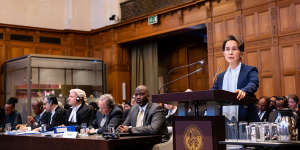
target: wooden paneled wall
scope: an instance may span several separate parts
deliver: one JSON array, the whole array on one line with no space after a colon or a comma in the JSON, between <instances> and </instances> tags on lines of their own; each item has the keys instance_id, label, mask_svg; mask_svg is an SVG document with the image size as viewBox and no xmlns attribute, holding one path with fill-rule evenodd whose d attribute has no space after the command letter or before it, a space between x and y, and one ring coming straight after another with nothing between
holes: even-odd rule
<instances>
[{"instance_id":1,"label":"wooden paneled wall","mask_svg":"<svg viewBox=\"0 0 300 150\"><path fill-rule=\"evenodd\" d=\"M3 39L0 40L0 64L2 65L6 60L22 56L29 54L45 54L54 55L69 56L92 57L89 46L89 33L83 32L73 31L69 31L53 30L37 28L17 26L7 25L0 25L0 31L3 35ZM21 41L10 39L13 34L29 36L33 36L33 41ZM57 38L61 40L60 44L52 44L40 42L40 37L44 37ZM4 90L3 86L4 82L3 76L3 72L1 72L1 86L0 90L1 90L0 106L2 106L4 102L3 98Z\"/></svg>"},{"instance_id":2,"label":"wooden paneled wall","mask_svg":"<svg viewBox=\"0 0 300 150\"><path fill-rule=\"evenodd\" d=\"M32 28L28 29L13 27L4 27L0 28L0 32L4 32L4 40L0 40L0 64L8 59L31 53L94 57L102 59L107 65L107 74L108 92L113 94L117 102L121 102L122 94L122 83L126 83L126 95L128 100L130 95L130 53L124 44L144 39L151 38L197 25L205 24L207 29L207 46L209 81L209 86L212 86L212 81L216 72L220 72L225 70L227 66L221 48L222 42L227 35L232 34L245 41L245 49L243 62L257 67L259 71L260 87L256 96L288 95L286 94L295 93L300 97L300 64L299 60L300 52L300 0L215 0L209 1L195 0L183 4L154 12L148 15L158 15L160 24L148 25L146 16L131 19L124 22L88 32L64 31L43 30ZM12 33L21 33L33 35L35 40L32 43L11 41L7 36ZM59 37L62 39L61 45L40 44L37 37L43 34Z\"/></svg>"},{"instance_id":3,"label":"wooden paneled wall","mask_svg":"<svg viewBox=\"0 0 300 150\"><path fill-rule=\"evenodd\" d=\"M185 5L172 8L168 10L153 12L153 14L158 14L160 23L156 25L147 25L147 18L136 18L136 20L130 20L112 28L115 30L114 34L115 42L120 43L124 43L160 35L201 24L205 24L207 28L207 39L208 43L207 48L208 53L209 83L212 87L212 81L216 72L220 72L225 70L227 66L221 49L222 41L230 34L234 35L245 42L245 50L243 60L245 64L256 66L259 71L260 87L256 96L289 95L287 94L295 93L300 96L299 62L298 58L299 54L299 41L300 15L296 12L300 12L300 0L268 0L264 1L258 0L236 0L198 1L196 0ZM100 32L104 32L108 29L98 30Z\"/></svg>"},{"instance_id":4,"label":"wooden paneled wall","mask_svg":"<svg viewBox=\"0 0 300 150\"><path fill-rule=\"evenodd\" d=\"M299 21L300 15L296 13L300 11L300 0L274 0L262 1L258 0L246 1L241 1L229 0L227 1L213 2L212 5L213 22L212 29L214 57L216 63L215 70L217 66L223 70L226 68L224 59L222 54L221 47L222 42L228 34L232 34L244 40L245 44L245 51L243 61L247 64L252 65L257 67L259 71L260 87L257 95L259 96L286 95L295 93L299 96L300 95L299 78L299 60L297 59L299 56L299 34L300 28Z\"/></svg>"}]
</instances>

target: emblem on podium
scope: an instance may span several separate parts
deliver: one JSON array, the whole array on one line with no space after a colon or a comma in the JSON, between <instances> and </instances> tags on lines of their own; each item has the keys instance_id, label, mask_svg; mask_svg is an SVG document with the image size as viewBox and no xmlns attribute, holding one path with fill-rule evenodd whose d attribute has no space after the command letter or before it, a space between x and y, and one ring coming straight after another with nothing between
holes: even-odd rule
<instances>
[{"instance_id":1,"label":"emblem on podium","mask_svg":"<svg viewBox=\"0 0 300 150\"><path fill-rule=\"evenodd\" d=\"M192 126L188 126L185 130L184 135L184 140L185 148L188 150L201 150L202 146L202 136L201 132L199 128L193 125L190 125Z\"/></svg>"}]
</instances>

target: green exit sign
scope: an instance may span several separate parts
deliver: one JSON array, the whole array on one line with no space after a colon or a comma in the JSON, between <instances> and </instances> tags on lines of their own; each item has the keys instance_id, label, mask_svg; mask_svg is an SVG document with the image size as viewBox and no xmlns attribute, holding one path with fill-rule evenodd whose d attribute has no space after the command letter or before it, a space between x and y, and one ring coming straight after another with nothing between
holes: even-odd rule
<instances>
[{"instance_id":1,"label":"green exit sign","mask_svg":"<svg viewBox=\"0 0 300 150\"><path fill-rule=\"evenodd\" d=\"M150 25L158 23L158 16L156 15L154 16L149 16L148 19L148 24L150 24Z\"/></svg>"}]
</instances>

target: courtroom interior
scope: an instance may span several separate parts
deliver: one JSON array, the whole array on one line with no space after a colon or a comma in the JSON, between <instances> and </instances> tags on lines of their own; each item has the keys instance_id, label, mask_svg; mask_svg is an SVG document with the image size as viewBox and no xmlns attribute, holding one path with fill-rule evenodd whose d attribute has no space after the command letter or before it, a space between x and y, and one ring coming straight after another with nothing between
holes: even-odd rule
<instances>
[{"instance_id":1,"label":"courtroom interior","mask_svg":"<svg viewBox=\"0 0 300 150\"><path fill-rule=\"evenodd\" d=\"M1 0L0 18L0 148L16 150L21 149L96 149L123 150L127 149L172 150L267 150L296 149L300 147L300 111L299 107L300 85L300 30L300 0L83 0Z\"/></svg>"}]
</instances>

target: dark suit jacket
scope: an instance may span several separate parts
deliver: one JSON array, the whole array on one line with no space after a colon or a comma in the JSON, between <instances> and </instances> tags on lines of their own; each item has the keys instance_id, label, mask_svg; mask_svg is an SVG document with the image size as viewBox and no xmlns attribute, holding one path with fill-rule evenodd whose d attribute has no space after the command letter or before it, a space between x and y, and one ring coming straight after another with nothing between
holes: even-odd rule
<instances>
[{"instance_id":1,"label":"dark suit jacket","mask_svg":"<svg viewBox=\"0 0 300 150\"><path fill-rule=\"evenodd\" d=\"M40 117L41 114L37 115L34 117L35 122L32 126L31 125L32 129L40 127L42 124L46 124L50 121L51 113L49 112L44 112L46 113L42 113L44 114Z\"/></svg>"},{"instance_id":2,"label":"dark suit jacket","mask_svg":"<svg viewBox=\"0 0 300 150\"><path fill-rule=\"evenodd\" d=\"M54 127L65 124L65 113L64 109L63 109L59 107L58 106L55 110L55 113L52 118L52 122L50 124L51 118L51 112L50 114L50 118L47 124L46 129L49 130L53 130L53 126Z\"/></svg>"},{"instance_id":3,"label":"dark suit jacket","mask_svg":"<svg viewBox=\"0 0 300 150\"><path fill-rule=\"evenodd\" d=\"M260 122L268 121L269 116L269 112L267 110L262 117L262 119L258 118L259 119L259 123Z\"/></svg>"},{"instance_id":4,"label":"dark suit jacket","mask_svg":"<svg viewBox=\"0 0 300 150\"><path fill-rule=\"evenodd\" d=\"M76 113L76 117L77 121L78 122L74 123L68 121L72 111L72 108L69 109L66 114L67 114L66 117L66 125L75 125L77 130L80 128L82 123L87 123L87 125L91 122L91 118L93 117L91 113L91 111L88 106L84 103L79 107L79 108Z\"/></svg>"},{"instance_id":5,"label":"dark suit jacket","mask_svg":"<svg viewBox=\"0 0 300 150\"><path fill-rule=\"evenodd\" d=\"M178 109L176 109L175 113L167 117L169 118L166 118L167 124L167 126L172 126L174 121L175 116L178 116Z\"/></svg>"},{"instance_id":6,"label":"dark suit jacket","mask_svg":"<svg viewBox=\"0 0 300 150\"><path fill-rule=\"evenodd\" d=\"M166 119L164 114L163 109L159 104L152 103L148 103L147 107L144 113L143 124L143 126L141 127L136 127L136 122L137 116L139 112L139 105L135 105L135 106L131 108L131 110L128 115L123 125L130 126L132 126L132 131L131 129L132 134L149 135L156 134L160 134L167 135L167 128Z\"/></svg>"},{"instance_id":7,"label":"dark suit jacket","mask_svg":"<svg viewBox=\"0 0 300 150\"><path fill-rule=\"evenodd\" d=\"M255 96L255 94L254 94L257 90L259 86L258 73L258 71L256 67L248 66L244 64L241 64L241 68L238 79L237 88L242 90L245 91L247 96ZM252 104L247 106L239 105L239 121L249 121L251 122L258 121L257 109L255 105L256 104ZM213 86L213 89L220 90L222 90L224 76L226 71L218 75L218 77L216 81Z\"/></svg>"},{"instance_id":8,"label":"dark suit jacket","mask_svg":"<svg viewBox=\"0 0 300 150\"><path fill-rule=\"evenodd\" d=\"M124 122L126 119L130 111L130 109L128 109L123 112L122 122Z\"/></svg>"},{"instance_id":9,"label":"dark suit jacket","mask_svg":"<svg viewBox=\"0 0 300 150\"><path fill-rule=\"evenodd\" d=\"M6 123L10 123L11 125L11 129L14 130L16 129L16 125L18 124L22 124L22 120L21 115L19 112L15 111L13 112L9 115L4 115L4 117L3 124L1 125L4 129Z\"/></svg>"},{"instance_id":10,"label":"dark suit jacket","mask_svg":"<svg viewBox=\"0 0 300 150\"><path fill-rule=\"evenodd\" d=\"M275 109L273 109L270 113L268 119L269 122L275 122L276 119L278 115L279 111Z\"/></svg>"},{"instance_id":11,"label":"dark suit jacket","mask_svg":"<svg viewBox=\"0 0 300 150\"><path fill-rule=\"evenodd\" d=\"M114 107L111 112L107 115L107 118L105 123L103 127L100 127L101 122L104 116L101 112L97 111L96 115L96 119L92 122L92 127L96 129L98 129L97 134L101 134L106 131L107 131L108 126L114 126L115 128L119 125L121 124L122 120L122 115L123 115L122 111L120 107L116 105L114 105Z\"/></svg>"}]
</instances>

